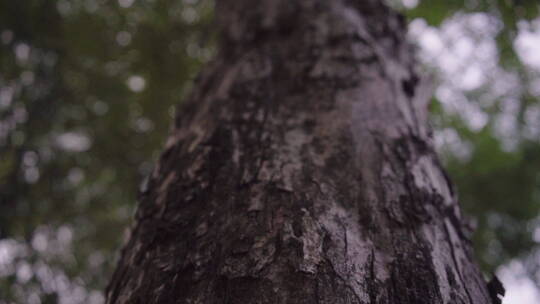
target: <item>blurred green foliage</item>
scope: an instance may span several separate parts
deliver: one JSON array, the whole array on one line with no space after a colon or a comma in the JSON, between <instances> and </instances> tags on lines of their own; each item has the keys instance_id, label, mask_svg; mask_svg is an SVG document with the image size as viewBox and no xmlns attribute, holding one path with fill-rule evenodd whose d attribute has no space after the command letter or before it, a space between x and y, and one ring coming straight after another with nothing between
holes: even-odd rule
<instances>
[{"instance_id":1,"label":"blurred green foliage","mask_svg":"<svg viewBox=\"0 0 540 304\"><path fill-rule=\"evenodd\" d=\"M128 225L135 206L138 185L151 170L167 133L175 107L187 93L200 66L212 57L215 32L211 19L214 4L209 0L0 0L0 303L101 303L103 290L115 261L115 255L122 241L119 237ZM467 213L476 219L478 227L474 242L484 270L489 271L517 257L528 265L531 277L538 273L537 248L538 215L540 211L540 137L528 131L528 113L539 106L533 83L539 79L538 71L527 65L517 53L515 40L520 28L538 17L539 7L536 0L479 0L475 1L425 0L405 8L410 1L393 1L411 20L422 18L432 28L441 28L455 16L476 13L486 14L495 19L498 69L517 78L512 100L503 94L487 103L482 103L498 85L494 80L474 89L461 92L466 102L476 105L487 118L482 127L472 127L463 113L449 111L444 101L435 96L432 106L438 137L453 133L455 141L440 145L441 153L458 188L462 204ZM509 101L519 110L513 112L514 128L510 135L502 136L499 126ZM439 86L448 80L439 75ZM437 73L437 66L431 66L432 73Z\"/></svg>"},{"instance_id":2,"label":"blurred green foliage","mask_svg":"<svg viewBox=\"0 0 540 304\"><path fill-rule=\"evenodd\" d=\"M442 27L452 16L479 13L485 14L496 21L490 25L496 27L494 38L497 50L498 71L489 71L495 79L474 90L460 92L468 103L474 103L487 118L482 128L472 128L462 113L449 113L436 97L433 101L433 115L436 130L455 129L458 139L452 144L460 146L468 154L454 153L456 147L441 147L441 152L453 180L457 185L462 209L476 221L476 232L473 238L475 249L483 269L487 272L495 271L497 267L517 258L525 264L533 282L540 282L540 260L538 260L540 199L540 133L538 129L540 118L534 115L526 119L527 114L536 112L539 108L540 71L524 62L517 52L516 41L520 28L531 29L531 23L539 20L540 4L537 0L485 0L469 1L428 0L419 2L417 6L405 12L409 19L422 18L432 27ZM500 78L512 75L515 82L509 93L498 95L492 93L500 88ZM505 131L501 132L501 124L512 124ZM509 106L516 110L508 111ZM486 97L491 100L482 102Z\"/></svg>"},{"instance_id":3,"label":"blurred green foliage","mask_svg":"<svg viewBox=\"0 0 540 304\"><path fill-rule=\"evenodd\" d=\"M174 109L186 93L201 64L212 55L212 3L208 1L175 1L33 0L16 1L2 0L0 4L0 218L0 260L4 254L16 257L0 266L0 303L11 299L19 303L30 303L37 297L44 303L83 303L100 302L100 296L95 292L103 290L115 261L115 256L135 206L138 183L149 173L167 133Z\"/></svg>"}]
</instances>

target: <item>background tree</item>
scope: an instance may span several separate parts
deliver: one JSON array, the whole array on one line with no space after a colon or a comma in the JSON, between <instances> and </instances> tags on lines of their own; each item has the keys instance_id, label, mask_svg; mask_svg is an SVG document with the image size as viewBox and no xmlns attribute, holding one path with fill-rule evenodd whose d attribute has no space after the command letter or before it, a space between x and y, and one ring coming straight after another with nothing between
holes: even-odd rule
<instances>
[{"instance_id":1,"label":"background tree","mask_svg":"<svg viewBox=\"0 0 540 304\"><path fill-rule=\"evenodd\" d=\"M0 0L0 218L2 239L0 243L0 302L47 303L102 303L101 293L114 261L113 255L122 240L112 236L126 228L134 206L137 185L150 170L164 139L172 106L181 101L201 63L211 57L214 26L208 26L213 7L210 1L128 0L46 0L18 1ZM507 287L514 275L525 268L533 279L537 272L537 225L538 207L537 162L538 62L534 43L539 31L537 2L532 0L512 1L485 0L475 1L407 1L393 3L408 15L411 22L411 40L419 45L420 57L430 72L437 75L437 91L431 106L437 146L458 187L463 208L477 219L478 228L474 238L476 250L486 272L502 268ZM510 288L508 300L517 289Z\"/></svg>"}]
</instances>

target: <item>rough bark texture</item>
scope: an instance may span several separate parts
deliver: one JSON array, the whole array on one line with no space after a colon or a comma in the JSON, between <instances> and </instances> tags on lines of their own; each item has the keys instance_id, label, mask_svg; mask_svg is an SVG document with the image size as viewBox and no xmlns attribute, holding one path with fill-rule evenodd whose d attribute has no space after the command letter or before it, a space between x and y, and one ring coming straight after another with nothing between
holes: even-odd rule
<instances>
[{"instance_id":1,"label":"rough bark texture","mask_svg":"<svg viewBox=\"0 0 540 304\"><path fill-rule=\"evenodd\" d=\"M434 154L426 118L428 95L415 71L410 48L405 42L405 23L403 18L375 0L350 1L344 0L233 0L218 2L217 13L223 37L219 56L202 73L191 96L181 110L162 156L141 197L133 230L107 292L108 303L491 303L484 280L473 260L470 245L462 227L460 211L450 184Z\"/></svg>"}]
</instances>

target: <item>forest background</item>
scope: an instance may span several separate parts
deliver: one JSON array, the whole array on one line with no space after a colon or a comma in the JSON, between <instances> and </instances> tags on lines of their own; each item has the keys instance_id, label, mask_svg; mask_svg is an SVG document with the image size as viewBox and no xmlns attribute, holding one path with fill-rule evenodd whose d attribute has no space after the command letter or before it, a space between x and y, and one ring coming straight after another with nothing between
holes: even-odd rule
<instances>
[{"instance_id":1,"label":"forest background","mask_svg":"<svg viewBox=\"0 0 540 304\"><path fill-rule=\"evenodd\" d=\"M201 65L212 58L217 34L212 19L214 2L207 0L0 0L0 304L9 303L104 303L103 293L136 205L137 192L158 157L174 114L193 84ZM476 254L486 274L497 273L508 289L504 304L540 303L540 131L540 8L537 0L395 0L388 3L404 13L409 22L409 38L417 50L419 65L433 81L434 95L430 107L437 149L458 189L461 204L476 229L473 238Z\"/></svg>"}]
</instances>

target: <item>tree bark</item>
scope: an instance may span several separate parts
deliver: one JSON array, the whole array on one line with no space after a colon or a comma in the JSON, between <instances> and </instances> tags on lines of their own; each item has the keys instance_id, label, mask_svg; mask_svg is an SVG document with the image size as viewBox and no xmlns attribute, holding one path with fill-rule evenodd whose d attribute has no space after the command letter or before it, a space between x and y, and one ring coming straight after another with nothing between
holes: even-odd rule
<instances>
[{"instance_id":1,"label":"tree bark","mask_svg":"<svg viewBox=\"0 0 540 304\"><path fill-rule=\"evenodd\" d=\"M405 19L376 0L351 1L347 0L236 0L217 2L217 18L222 30L222 39L218 56L202 73L190 97L180 111L161 158L141 195L135 223L107 292L107 303L476 303L492 303L484 280L474 261L454 192L434 153L427 117L427 105L430 93L417 73L410 46L405 41Z\"/></svg>"}]
</instances>

